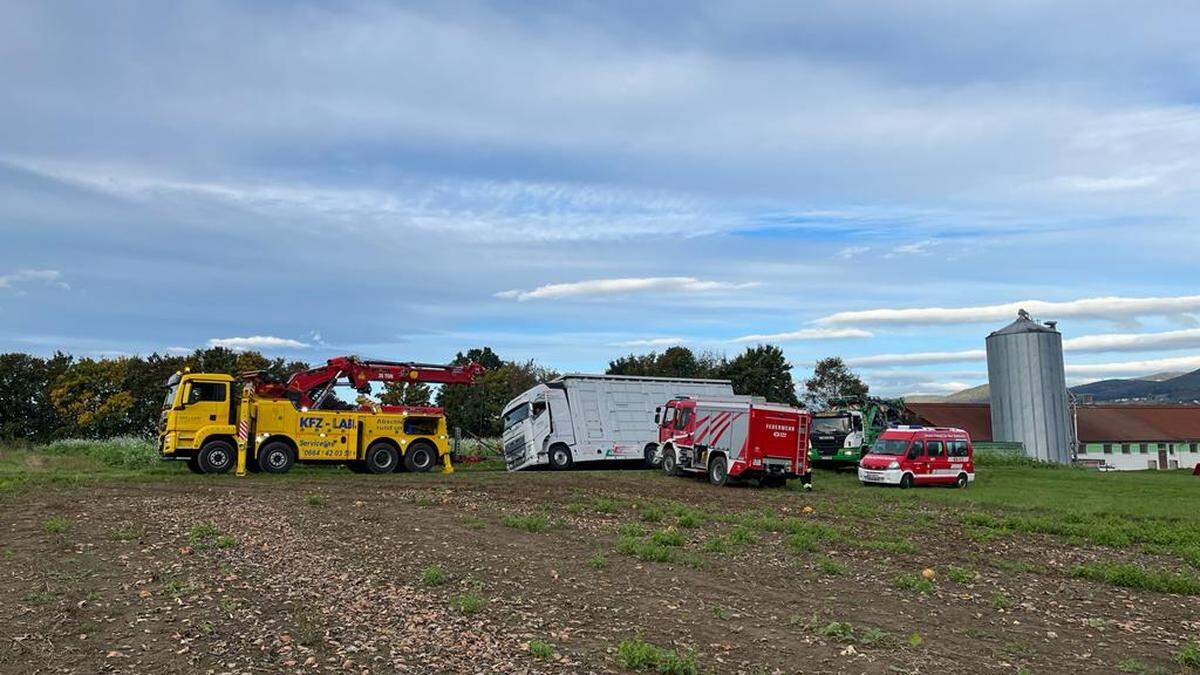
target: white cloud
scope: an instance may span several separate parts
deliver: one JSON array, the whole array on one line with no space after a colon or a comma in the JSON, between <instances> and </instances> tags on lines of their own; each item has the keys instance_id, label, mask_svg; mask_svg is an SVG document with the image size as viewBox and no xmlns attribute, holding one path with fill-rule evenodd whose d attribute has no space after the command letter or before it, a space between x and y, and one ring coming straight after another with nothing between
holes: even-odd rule
<instances>
[{"instance_id":1,"label":"white cloud","mask_svg":"<svg viewBox=\"0 0 1200 675\"><path fill-rule=\"evenodd\" d=\"M1031 300L999 304L957 308L932 307L928 308L885 309L839 312L816 320L817 324L832 325L860 324L877 325L964 324L969 323L999 322L1015 318L1017 311L1023 308L1038 318L1055 319L1071 317L1077 318L1118 319L1146 316L1174 316L1200 311L1200 295L1187 296L1135 298L1115 297L1087 298L1062 302Z\"/></svg>"},{"instance_id":2,"label":"white cloud","mask_svg":"<svg viewBox=\"0 0 1200 675\"><path fill-rule=\"evenodd\" d=\"M292 339L269 336L256 336L245 337L215 338L208 340L209 347L223 347L237 351L257 349L297 349L308 348L308 344Z\"/></svg>"},{"instance_id":3,"label":"white cloud","mask_svg":"<svg viewBox=\"0 0 1200 675\"><path fill-rule=\"evenodd\" d=\"M1063 340L1064 351L1079 352L1144 351L1200 348L1200 328L1152 333L1105 334L1079 337Z\"/></svg>"},{"instance_id":4,"label":"white cloud","mask_svg":"<svg viewBox=\"0 0 1200 675\"><path fill-rule=\"evenodd\" d=\"M868 338L873 336L872 332L855 328L811 328L787 332L768 334L751 334L734 338L730 341L735 343L764 342L791 342L815 340L858 338Z\"/></svg>"},{"instance_id":5,"label":"white cloud","mask_svg":"<svg viewBox=\"0 0 1200 675\"><path fill-rule=\"evenodd\" d=\"M1158 182L1160 177L1152 175L1147 176L1125 177L1099 177L1071 176L1058 179L1057 183L1070 189L1085 192L1101 192L1125 190L1147 187Z\"/></svg>"},{"instance_id":6,"label":"white cloud","mask_svg":"<svg viewBox=\"0 0 1200 675\"><path fill-rule=\"evenodd\" d=\"M652 291L690 293L751 288L760 285L758 282L736 283L701 280L693 277L648 277L646 278L627 278L601 279L544 285L528 291L517 289L507 290L494 294L496 298L513 299L523 301L534 299L555 299L559 298L613 295Z\"/></svg>"},{"instance_id":7,"label":"white cloud","mask_svg":"<svg viewBox=\"0 0 1200 675\"><path fill-rule=\"evenodd\" d=\"M922 256L931 254L929 249L939 243L935 240L925 240L897 246L883 256L886 258L892 258L903 255L914 256Z\"/></svg>"},{"instance_id":8,"label":"white cloud","mask_svg":"<svg viewBox=\"0 0 1200 675\"><path fill-rule=\"evenodd\" d=\"M1065 369L1067 375L1077 378L1089 377L1093 379L1118 378L1134 377L1147 375L1161 371L1189 371L1200 369L1200 356L1179 357L1094 364L1066 364Z\"/></svg>"},{"instance_id":9,"label":"white cloud","mask_svg":"<svg viewBox=\"0 0 1200 675\"><path fill-rule=\"evenodd\" d=\"M871 366L914 365L924 365L976 361L986 359L986 352L982 349L974 350L925 352L901 354L882 354L858 357L845 358L847 365L856 367Z\"/></svg>"},{"instance_id":10,"label":"white cloud","mask_svg":"<svg viewBox=\"0 0 1200 675\"><path fill-rule=\"evenodd\" d=\"M51 285L68 291L71 287L61 280L61 274L58 270L38 269L24 269L5 275L0 275L0 289L15 289L19 286L30 284L42 284Z\"/></svg>"},{"instance_id":11,"label":"white cloud","mask_svg":"<svg viewBox=\"0 0 1200 675\"><path fill-rule=\"evenodd\" d=\"M182 355L191 353L193 350L185 347L171 346L166 348L166 351L171 354Z\"/></svg>"},{"instance_id":12,"label":"white cloud","mask_svg":"<svg viewBox=\"0 0 1200 675\"><path fill-rule=\"evenodd\" d=\"M687 341L684 337L662 337L660 338L636 339L612 343L612 346L633 347L667 347L681 344Z\"/></svg>"},{"instance_id":13,"label":"white cloud","mask_svg":"<svg viewBox=\"0 0 1200 675\"><path fill-rule=\"evenodd\" d=\"M850 259L866 253L870 251L872 247L866 246L847 246L840 250L837 255L843 259Z\"/></svg>"}]
</instances>

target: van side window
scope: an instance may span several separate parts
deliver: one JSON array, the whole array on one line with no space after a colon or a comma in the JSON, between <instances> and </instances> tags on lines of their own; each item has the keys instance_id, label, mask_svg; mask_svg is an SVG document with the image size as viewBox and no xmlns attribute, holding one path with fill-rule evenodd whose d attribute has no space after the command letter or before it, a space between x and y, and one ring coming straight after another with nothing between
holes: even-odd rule
<instances>
[{"instance_id":1,"label":"van side window","mask_svg":"<svg viewBox=\"0 0 1200 675\"><path fill-rule=\"evenodd\" d=\"M949 454L953 457L968 457L968 445L967 441L959 440L949 441Z\"/></svg>"},{"instance_id":2,"label":"van side window","mask_svg":"<svg viewBox=\"0 0 1200 675\"><path fill-rule=\"evenodd\" d=\"M191 386L187 403L191 404L204 401L215 402L220 402L226 400L226 384L217 382L193 382Z\"/></svg>"},{"instance_id":3,"label":"van side window","mask_svg":"<svg viewBox=\"0 0 1200 675\"><path fill-rule=\"evenodd\" d=\"M691 409L685 408L683 409L679 409L676 414L674 428L677 430L683 430L687 425L691 415Z\"/></svg>"},{"instance_id":4,"label":"van side window","mask_svg":"<svg viewBox=\"0 0 1200 675\"><path fill-rule=\"evenodd\" d=\"M924 453L924 442L920 440L915 440L909 448L907 455L910 458L916 458L921 457Z\"/></svg>"},{"instance_id":5,"label":"van side window","mask_svg":"<svg viewBox=\"0 0 1200 675\"><path fill-rule=\"evenodd\" d=\"M945 456L943 453L943 445L942 441L927 441L926 445L928 456L931 458L940 458Z\"/></svg>"}]
</instances>

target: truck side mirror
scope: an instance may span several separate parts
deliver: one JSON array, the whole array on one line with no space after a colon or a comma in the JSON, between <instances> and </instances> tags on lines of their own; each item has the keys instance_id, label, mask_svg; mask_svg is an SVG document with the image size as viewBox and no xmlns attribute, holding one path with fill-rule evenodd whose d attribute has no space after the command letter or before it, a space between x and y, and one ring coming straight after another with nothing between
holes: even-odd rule
<instances>
[{"instance_id":1,"label":"truck side mirror","mask_svg":"<svg viewBox=\"0 0 1200 675\"><path fill-rule=\"evenodd\" d=\"M655 412L654 418L654 422L656 426L661 426L661 419L662 407L656 407Z\"/></svg>"}]
</instances>

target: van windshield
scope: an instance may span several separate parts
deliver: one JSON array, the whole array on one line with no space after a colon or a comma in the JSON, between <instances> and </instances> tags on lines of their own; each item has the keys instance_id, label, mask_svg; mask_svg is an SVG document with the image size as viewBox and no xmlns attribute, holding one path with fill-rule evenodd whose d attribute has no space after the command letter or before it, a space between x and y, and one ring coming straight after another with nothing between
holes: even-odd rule
<instances>
[{"instance_id":1,"label":"van windshield","mask_svg":"<svg viewBox=\"0 0 1200 675\"><path fill-rule=\"evenodd\" d=\"M530 413L530 405L526 402L514 408L504 415L504 429L507 429L529 417Z\"/></svg>"},{"instance_id":2,"label":"van windshield","mask_svg":"<svg viewBox=\"0 0 1200 675\"><path fill-rule=\"evenodd\" d=\"M909 445L909 441L901 439L886 439L880 438L875 443L871 451L872 454L898 456L904 454Z\"/></svg>"}]
</instances>

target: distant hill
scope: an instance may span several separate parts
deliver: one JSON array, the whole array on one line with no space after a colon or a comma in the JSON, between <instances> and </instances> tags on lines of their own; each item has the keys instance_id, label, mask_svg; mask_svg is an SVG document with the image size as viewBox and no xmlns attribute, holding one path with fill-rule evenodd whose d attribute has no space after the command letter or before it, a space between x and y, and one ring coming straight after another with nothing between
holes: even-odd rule
<instances>
[{"instance_id":1,"label":"distant hill","mask_svg":"<svg viewBox=\"0 0 1200 675\"><path fill-rule=\"evenodd\" d=\"M1172 403L1192 402L1200 399L1200 370L1161 379L1149 379L1173 374L1163 373L1136 379L1109 379L1078 386L1070 390L1078 396L1090 395L1095 401L1138 401Z\"/></svg>"},{"instance_id":2,"label":"distant hill","mask_svg":"<svg viewBox=\"0 0 1200 675\"><path fill-rule=\"evenodd\" d=\"M1095 402L1109 401L1180 403L1200 401L1200 370L1186 373L1162 372L1136 378L1103 380L1073 387L1069 390L1079 397L1090 395ZM906 400L917 402L987 403L990 399L990 391L987 383L944 396L914 396Z\"/></svg>"}]
</instances>

